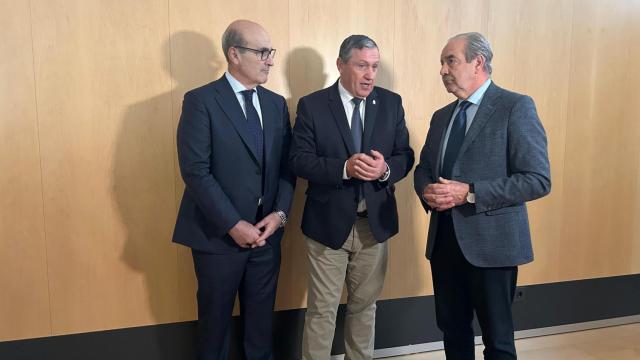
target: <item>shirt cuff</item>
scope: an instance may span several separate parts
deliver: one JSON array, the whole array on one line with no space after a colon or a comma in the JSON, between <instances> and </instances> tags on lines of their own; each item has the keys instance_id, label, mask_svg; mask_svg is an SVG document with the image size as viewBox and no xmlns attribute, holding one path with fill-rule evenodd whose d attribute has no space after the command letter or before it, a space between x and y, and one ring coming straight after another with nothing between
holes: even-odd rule
<instances>
[{"instance_id":1,"label":"shirt cuff","mask_svg":"<svg viewBox=\"0 0 640 360\"><path fill-rule=\"evenodd\" d=\"M342 179L345 180L347 180L351 178L347 176L347 171L346 169L348 160L346 161L345 161L343 169L343 175Z\"/></svg>"}]
</instances>

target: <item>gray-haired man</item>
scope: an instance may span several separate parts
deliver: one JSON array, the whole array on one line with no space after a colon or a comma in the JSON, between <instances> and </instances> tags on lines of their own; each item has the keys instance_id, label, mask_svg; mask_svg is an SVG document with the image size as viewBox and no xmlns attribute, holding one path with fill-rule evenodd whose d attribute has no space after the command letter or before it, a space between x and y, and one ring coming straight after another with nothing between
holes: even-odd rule
<instances>
[{"instance_id":1,"label":"gray-haired man","mask_svg":"<svg viewBox=\"0 0 640 360\"><path fill-rule=\"evenodd\" d=\"M511 306L516 286L518 265L533 261L533 256L525 202L544 196L551 190L550 171L545 133L531 98L505 90L495 85L490 79L492 54L488 41L479 33L465 33L451 38L442 51L440 74L447 91L457 97L456 101L435 112L414 175L415 189L426 211L431 213L426 255L430 259L434 286L437 322L444 335L444 342L447 359L474 359L474 335L471 325L475 311L482 331L485 359L516 359Z\"/></svg>"},{"instance_id":2,"label":"gray-haired man","mask_svg":"<svg viewBox=\"0 0 640 360\"><path fill-rule=\"evenodd\" d=\"M412 167L414 161L400 96L387 90L374 86L380 60L378 48L373 40L363 35L351 35L343 41L337 62L340 78L333 86L300 98L290 155L290 165L296 175L308 180L307 196L302 223L302 228L308 246L309 276L308 308L306 315L303 339L303 359L329 360L335 327L336 314L343 286L346 281L348 295L345 327L346 359L372 359L373 349L376 301L382 289L387 265L387 240L398 232L398 218L394 193L394 184L404 178Z\"/></svg>"}]
</instances>

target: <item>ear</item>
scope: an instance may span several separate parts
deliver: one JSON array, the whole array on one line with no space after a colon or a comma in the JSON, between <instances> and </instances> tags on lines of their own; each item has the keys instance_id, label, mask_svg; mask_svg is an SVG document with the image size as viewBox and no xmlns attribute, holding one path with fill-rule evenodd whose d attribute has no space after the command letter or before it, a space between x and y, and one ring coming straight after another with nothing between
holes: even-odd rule
<instances>
[{"instance_id":1,"label":"ear","mask_svg":"<svg viewBox=\"0 0 640 360\"><path fill-rule=\"evenodd\" d=\"M337 68L340 74L342 74L342 71L344 67L346 64L342 62L343 61L339 58L337 58L336 63Z\"/></svg>"},{"instance_id":2,"label":"ear","mask_svg":"<svg viewBox=\"0 0 640 360\"><path fill-rule=\"evenodd\" d=\"M228 53L227 53L229 61L230 62L234 64L238 64L240 59L239 60L238 51L235 47L231 47L228 49Z\"/></svg>"},{"instance_id":3,"label":"ear","mask_svg":"<svg viewBox=\"0 0 640 360\"><path fill-rule=\"evenodd\" d=\"M476 71L476 73L479 72L483 72L486 59L485 59L483 55L478 55L474 61L475 62L474 67Z\"/></svg>"}]
</instances>

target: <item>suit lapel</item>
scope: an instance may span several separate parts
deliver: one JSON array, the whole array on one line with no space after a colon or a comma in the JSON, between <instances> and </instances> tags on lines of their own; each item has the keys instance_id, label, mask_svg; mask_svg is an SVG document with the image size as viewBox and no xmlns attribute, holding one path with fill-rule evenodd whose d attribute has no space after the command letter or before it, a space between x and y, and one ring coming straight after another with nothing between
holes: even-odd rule
<instances>
[{"instance_id":1,"label":"suit lapel","mask_svg":"<svg viewBox=\"0 0 640 360\"><path fill-rule=\"evenodd\" d=\"M262 87L258 86L257 89L261 108L263 129L264 146L265 170L268 169L268 164L272 153L277 121L279 120L277 114L277 109L274 103Z\"/></svg>"},{"instance_id":2,"label":"suit lapel","mask_svg":"<svg viewBox=\"0 0 640 360\"><path fill-rule=\"evenodd\" d=\"M485 93L478 109L471 125L465 136L464 140L461 146L458 158L462 155L478 135L489 119L495 110L495 103L499 95L498 89L492 82Z\"/></svg>"},{"instance_id":3,"label":"suit lapel","mask_svg":"<svg viewBox=\"0 0 640 360\"><path fill-rule=\"evenodd\" d=\"M439 119L434 119L433 125L435 128L433 129L434 133L434 138L439 140L436 145L438 150L437 153L437 157L435 160L436 167L435 170L435 179L437 180L440 175L441 168L444 149L444 139L446 135L446 131L450 122L452 118L453 113L457 105L457 101L454 101L445 108L442 114Z\"/></svg>"},{"instance_id":4,"label":"suit lapel","mask_svg":"<svg viewBox=\"0 0 640 360\"><path fill-rule=\"evenodd\" d=\"M372 92L367 96L366 103L365 113L364 130L362 148L362 153L367 153L371 148L371 139L377 116L378 106L378 102L376 101L377 95L375 87Z\"/></svg>"},{"instance_id":5,"label":"suit lapel","mask_svg":"<svg viewBox=\"0 0 640 360\"><path fill-rule=\"evenodd\" d=\"M257 155L251 145L252 141L246 123L246 118L238 100L230 85L224 75L216 82L216 88L218 92L216 100L221 108L225 113L244 143L246 147L251 154L255 162L259 165L260 163L258 160Z\"/></svg>"},{"instance_id":6,"label":"suit lapel","mask_svg":"<svg viewBox=\"0 0 640 360\"><path fill-rule=\"evenodd\" d=\"M346 116L345 109L342 103L339 92L338 87L338 81L330 88L329 95L329 107L332 113L337 126L339 130L341 136L347 148L350 155L354 154L355 150L349 124Z\"/></svg>"}]
</instances>

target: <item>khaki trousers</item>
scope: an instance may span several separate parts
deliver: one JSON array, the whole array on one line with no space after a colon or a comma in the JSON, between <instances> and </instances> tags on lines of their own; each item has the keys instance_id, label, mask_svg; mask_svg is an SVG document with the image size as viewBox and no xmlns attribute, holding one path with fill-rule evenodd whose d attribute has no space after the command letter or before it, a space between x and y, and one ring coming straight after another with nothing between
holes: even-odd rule
<instances>
[{"instance_id":1,"label":"khaki trousers","mask_svg":"<svg viewBox=\"0 0 640 360\"><path fill-rule=\"evenodd\" d=\"M345 281L348 295L347 301L344 333L345 341L345 360L373 359L376 301L382 290L387 267L388 249L387 243L377 243L372 235L367 218L358 218L355 223L349 236L341 249L334 250L305 236L308 249L309 271L308 298L303 337L302 358L308 360L329 360L335 329L336 315Z\"/></svg>"}]
</instances>

